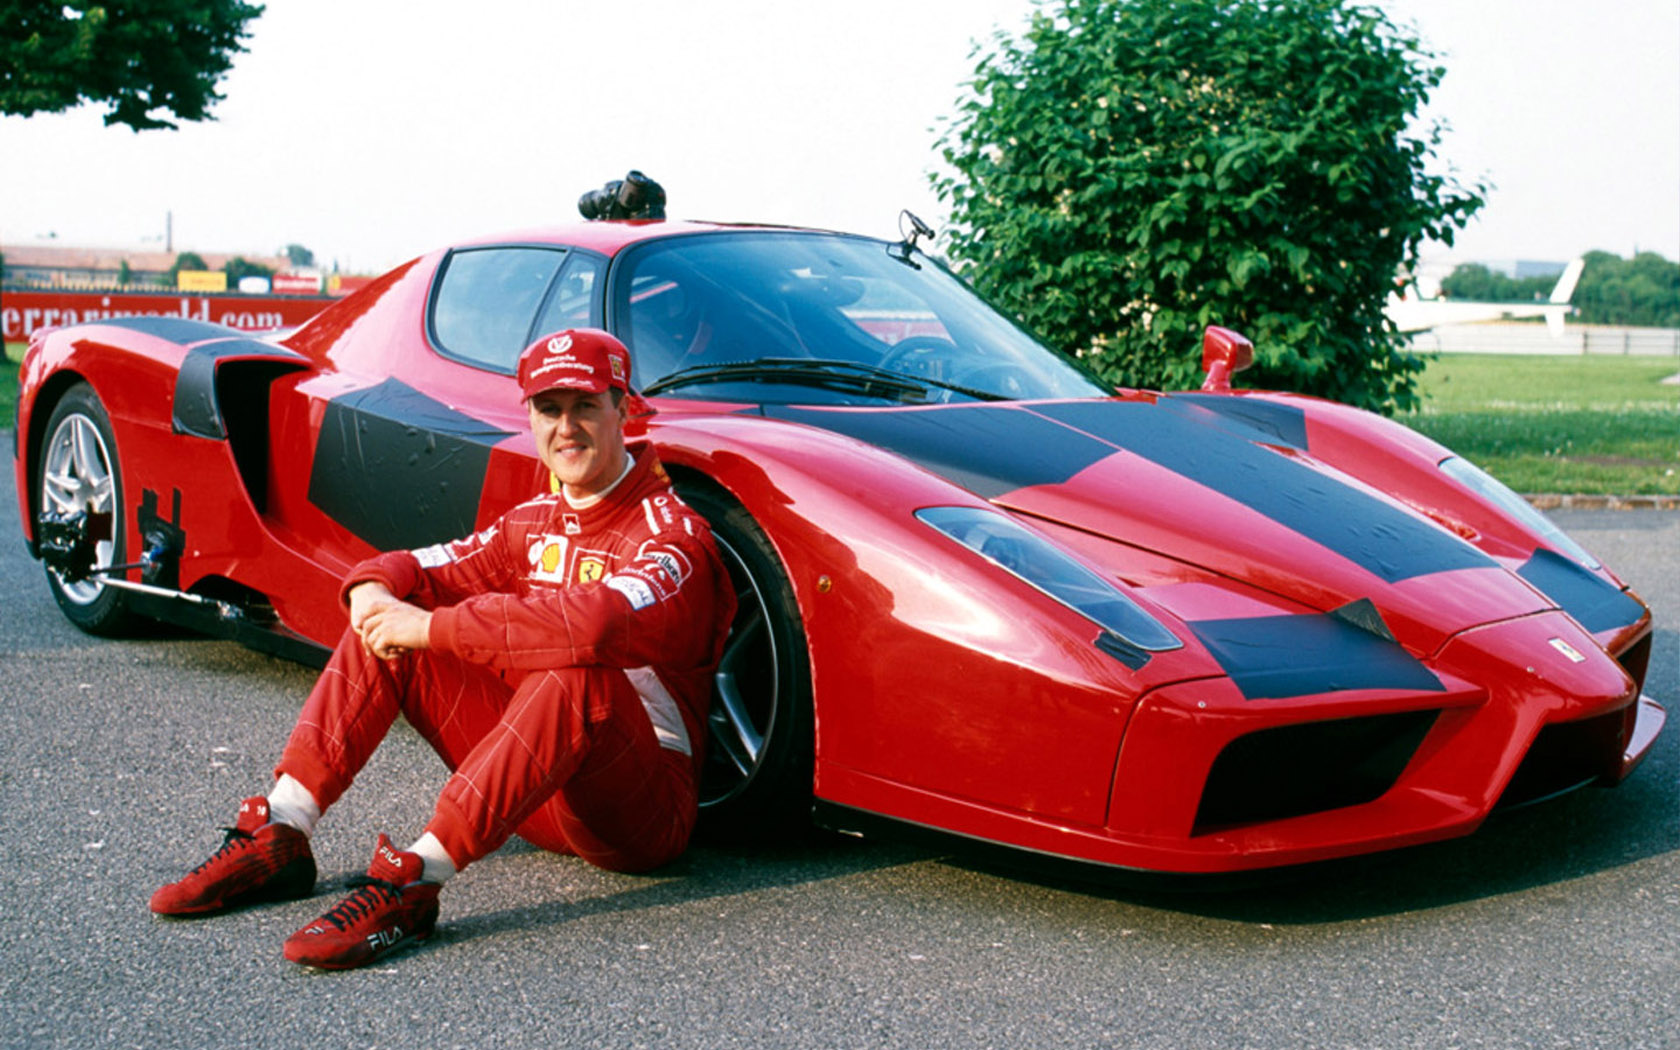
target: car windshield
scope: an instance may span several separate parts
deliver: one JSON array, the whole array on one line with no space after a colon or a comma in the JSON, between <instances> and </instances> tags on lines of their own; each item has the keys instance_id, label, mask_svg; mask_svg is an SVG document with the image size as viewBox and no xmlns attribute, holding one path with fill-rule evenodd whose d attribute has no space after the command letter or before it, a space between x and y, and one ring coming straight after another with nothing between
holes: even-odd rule
<instances>
[{"instance_id":1,"label":"car windshield","mask_svg":"<svg viewBox=\"0 0 1680 1050\"><path fill-rule=\"evenodd\" d=\"M615 262L610 317L632 351L637 383L650 393L756 402L858 404L1101 397L1110 392L1075 363L1037 343L932 260L886 242L834 234L750 231L673 237L636 246Z\"/></svg>"}]
</instances>

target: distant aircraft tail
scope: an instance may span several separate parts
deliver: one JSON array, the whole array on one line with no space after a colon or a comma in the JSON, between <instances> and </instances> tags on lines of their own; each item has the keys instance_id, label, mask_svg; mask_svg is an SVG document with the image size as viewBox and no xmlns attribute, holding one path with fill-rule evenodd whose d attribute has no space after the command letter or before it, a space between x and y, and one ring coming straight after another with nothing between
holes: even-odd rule
<instances>
[{"instance_id":1,"label":"distant aircraft tail","mask_svg":"<svg viewBox=\"0 0 1680 1050\"><path fill-rule=\"evenodd\" d=\"M1549 297L1549 301L1554 304L1567 304L1572 297L1577 284L1584 269L1584 258L1578 257L1569 263L1560 277Z\"/></svg>"},{"instance_id":2,"label":"distant aircraft tail","mask_svg":"<svg viewBox=\"0 0 1680 1050\"><path fill-rule=\"evenodd\" d=\"M1584 258L1576 258L1565 267L1546 301L1478 301L1443 299L1437 296L1423 298L1415 281L1402 292L1390 293L1385 306L1386 315L1400 331L1409 333L1428 330L1445 325L1459 325L1506 319L1543 317L1552 338L1561 340L1565 334L1565 320L1573 311L1570 302L1584 269Z\"/></svg>"},{"instance_id":3,"label":"distant aircraft tail","mask_svg":"<svg viewBox=\"0 0 1680 1050\"><path fill-rule=\"evenodd\" d=\"M1549 297L1549 303L1555 306L1568 306L1584 268L1584 258L1576 257L1564 270ZM1564 322L1569 310L1549 310L1544 313L1549 332L1554 339L1561 338L1564 334Z\"/></svg>"}]
</instances>

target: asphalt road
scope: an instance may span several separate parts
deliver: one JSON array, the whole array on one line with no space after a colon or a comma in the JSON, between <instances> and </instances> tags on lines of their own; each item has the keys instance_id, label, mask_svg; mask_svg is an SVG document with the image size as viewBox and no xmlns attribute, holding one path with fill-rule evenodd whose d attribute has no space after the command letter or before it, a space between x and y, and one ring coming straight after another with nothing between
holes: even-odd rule
<instances>
[{"instance_id":1,"label":"asphalt road","mask_svg":"<svg viewBox=\"0 0 1680 1050\"><path fill-rule=\"evenodd\" d=\"M378 829L403 842L419 831L443 771L416 736L400 727L317 835L324 883L315 899L196 921L157 920L145 908L151 890L208 854L241 796L260 791L313 674L226 643L171 637L115 642L85 638L62 620L18 538L15 495L0 485L0 1008L1 1047L770 1047L1257 1047L1261 1048L1680 1047L1680 720L1633 779L1615 791L1591 790L1499 817L1471 838L1317 870L1295 881L1219 894L1175 894L1055 882L911 844L821 838L773 849L697 847L677 866L650 876L619 876L513 844L448 887L439 938L374 970L329 975L296 968L279 957L281 939L336 900L344 878L364 868ZM1661 698L1680 698L1680 511L1561 512L1554 517L1632 581L1657 610L1659 631L1647 690Z\"/></svg>"}]
</instances>

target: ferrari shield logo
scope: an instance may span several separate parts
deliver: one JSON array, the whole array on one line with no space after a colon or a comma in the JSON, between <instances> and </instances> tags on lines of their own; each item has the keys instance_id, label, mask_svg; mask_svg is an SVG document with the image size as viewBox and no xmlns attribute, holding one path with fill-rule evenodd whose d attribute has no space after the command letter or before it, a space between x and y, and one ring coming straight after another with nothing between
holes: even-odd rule
<instances>
[{"instance_id":1,"label":"ferrari shield logo","mask_svg":"<svg viewBox=\"0 0 1680 1050\"><path fill-rule=\"evenodd\" d=\"M1563 639L1554 637L1549 640L1549 644L1573 663L1580 663L1585 661L1586 657Z\"/></svg>"},{"instance_id":2,"label":"ferrari shield logo","mask_svg":"<svg viewBox=\"0 0 1680 1050\"><path fill-rule=\"evenodd\" d=\"M599 556L589 555L579 558L577 570L577 582L586 583L599 581L605 576L606 570L605 562Z\"/></svg>"}]
</instances>

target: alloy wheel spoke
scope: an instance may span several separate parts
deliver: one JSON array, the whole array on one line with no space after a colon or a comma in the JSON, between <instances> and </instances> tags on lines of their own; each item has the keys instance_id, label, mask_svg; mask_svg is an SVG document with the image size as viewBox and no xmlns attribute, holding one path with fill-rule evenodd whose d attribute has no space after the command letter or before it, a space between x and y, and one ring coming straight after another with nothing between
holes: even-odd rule
<instances>
[{"instance_id":1,"label":"alloy wheel spoke","mask_svg":"<svg viewBox=\"0 0 1680 1050\"><path fill-rule=\"evenodd\" d=\"M93 490L87 502L91 512L98 514L109 514L112 509L114 498L114 484L111 475L107 474L93 484Z\"/></svg>"},{"instance_id":2,"label":"alloy wheel spoke","mask_svg":"<svg viewBox=\"0 0 1680 1050\"><path fill-rule=\"evenodd\" d=\"M755 655L754 651L767 631L767 624L761 610L757 610L744 622L738 622L727 639L724 652L719 665L720 670L733 674L742 661L749 660Z\"/></svg>"},{"instance_id":3,"label":"alloy wheel spoke","mask_svg":"<svg viewBox=\"0 0 1680 1050\"><path fill-rule=\"evenodd\" d=\"M102 458L98 434L95 428L84 418L78 416L71 419L72 460L77 477L90 481L103 472Z\"/></svg>"},{"instance_id":4,"label":"alloy wheel spoke","mask_svg":"<svg viewBox=\"0 0 1680 1050\"><path fill-rule=\"evenodd\" d=\"M716 677L718 702L713 707L710 719L712 735L730 763L742 776L749 775L755 768L763 748L763 736L754 725L749 711L734 676L720 672Z\"/></svg>"},{"instance_id":5,"label":"alloy wheel spoke","mask_svg":"<svg viewBox=\"0 0 1680 1050\"><path fill-rule=\"evenodd\" d=\"M79 487L75 477L62 472L57 473L48 472L43 474L43 496L52 503L54 511L66 513L80 508L75 496Z\"/></svg>"}]
</instances>

